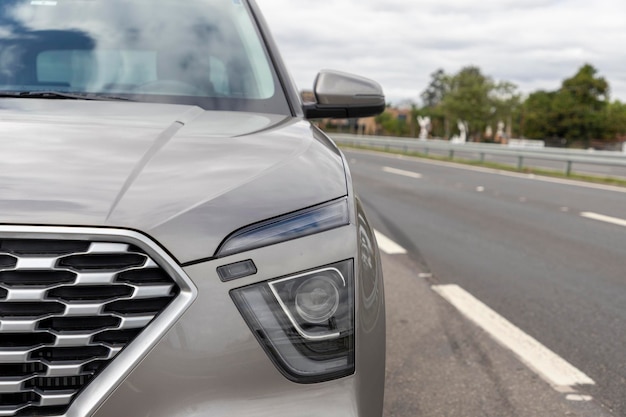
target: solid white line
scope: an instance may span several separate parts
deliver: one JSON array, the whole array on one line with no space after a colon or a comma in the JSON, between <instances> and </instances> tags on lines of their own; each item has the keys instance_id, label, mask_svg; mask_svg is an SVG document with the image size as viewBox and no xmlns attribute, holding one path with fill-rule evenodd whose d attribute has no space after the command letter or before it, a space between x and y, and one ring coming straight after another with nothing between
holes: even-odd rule
<instances>
[{"instance_id":1,"label":"solid white line","mask_svg":"<svg viewBox=\"0 0 626 417\"><path fill-rule=\"evenodd\" d=\"M380 250L390 255L399 254L406 254L407 252L405 249L381 233L376 230L374 232Z\"/></svg>"},{"instance_id":2,"label":"solid white line","mask_svg":"<svg viewBox=\"0 0 626 417\"><path fill-rule=\"evenodd\" d=\"M572 394L568 394L566 397L567 400L572 401L581 402L585 402L592 401L593 397L588 395Z\"/></svg>"},{"instance_id":3,"label":"solid white line","mask_svg":"<svg viewBox=\"0 0 626 417\"><path fill-rule=\"evenodd\" d=\"M585 218L591 219L621 226L626 227L626 220L595 213L591 212L582 212L580 215Z\"/></svg>"},{"instance_id":4,"label":"solid white line","mask_svg":"<svg viewBox=\"0 0 626 417\"><path fill-rule=\"evenodd\" d=\"M397 175L399 175L408 177L418 179L422 178L422 175L418 173L410 171L407 171L389 167L384 167L381 169L385 172Z\"/></svg>"},{"instance_id":5,"label":"solid white line","mask_svg":"<svg viewBox=\"0 0 626 417\"><path fill-rule=\"evenodd\" d=\"M555 388L561 389L566 388L572 388L578 385L594 385L595 383L592 379L544 346L535 339L528 335L457 285L432 286L431 288L454 306L464 315L488 333L499 343L512 351L528 366Z\"/></svg>"}]
</instances>

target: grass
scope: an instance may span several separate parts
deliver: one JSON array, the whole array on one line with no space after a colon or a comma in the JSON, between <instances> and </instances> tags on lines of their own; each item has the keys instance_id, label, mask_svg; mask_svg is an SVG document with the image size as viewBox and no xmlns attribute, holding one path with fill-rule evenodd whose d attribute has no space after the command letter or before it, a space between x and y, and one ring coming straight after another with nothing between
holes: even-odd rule
<instances>
[{"instance_id":1,"label":"grass","mask_svg":"<svg viewBox=\"0 0 626 417\"><path fill-rule=\"evenodd\" d=\"M622 179L613 177L604 177L575 173L573 172L568 175L562 171L551 170L528 167L524 167L520 170L516 166L498 163L458 158L454 158L438 155L434 155L417 152L404 151L390 148L389 149L373 147L338 144L341 148L367 150L398 155L402 155L446 162L450 162L493 169L504 171L528 174L532 174L540 176L575 180L599 184L603 184L624 187L626 187L626 179Z\"/></svg>"}]
</instances>

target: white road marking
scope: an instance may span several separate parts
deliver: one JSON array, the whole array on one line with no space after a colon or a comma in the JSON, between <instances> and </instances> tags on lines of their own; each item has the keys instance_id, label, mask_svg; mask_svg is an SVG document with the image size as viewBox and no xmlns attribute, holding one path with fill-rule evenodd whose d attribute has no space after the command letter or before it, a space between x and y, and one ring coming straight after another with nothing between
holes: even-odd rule
<instances>
[{"instance_id":1,"label":"white road marking","mask_svg":"<svg viewBox=\"0 0 626 417\"><path fill-rule=\"evenodd\" d=\"M418 278L423 279L428 279L433 277L433 274L431 273L419 273L418 276Z\"/></svg>"},{"instance_id":2,"label":"white road marking","mask_svg":"<svg viewBox=\"0 0 626 417\"><path fill-rule=\"evenodd\" d=\"M566 399L570 401L585 402L592 401L593 397L588 395L574 394L567 394Z\"/></svg>"},{"instance_id":3,"label":"white road marking","mask_svg":"<svg viewBox=\"0 0 626 417\"><path fill-rule=\"evenodd\" d=\"M385 172L393 174L398 175L404 176L416 179L418 179L422 178L422 175L418 173L410 171L407 171L389 167L384 167L381 169Z\"/></svg>"},{"instance_id":4,"label":"white road marking","mask_svg":"<svg viewBox=\"0 0 626 417\"><path fill-rule=\"evenodd\" d=\"M600 214L591 212L582 212L580 215L585 218L591 219L621 226L626 227L626 220Z\"/></svg>"},{"instance_id":5,"label":"white road marking","mask_svg":"<svg viewBox=\"0 0 626 417\"><path fill-rule=\"evenodd\" d=\"M374 229L375 236L380 250L390 255L399 254L406 254L407 252L405 249L381 233Z\"/></svg>"},{"instance_id":6,"label":"white road marking","mask_svg":"<svg viewBox=\"0 0 626 417\"><path fill-rule=\"evenodd\" d=\"M592 379L521 330L457 285L432 286L435 291L459 310L465 316L488 333L499 343L513 352L524 363L555 388L560 390L567 387L572 389L578 385L594 385L595 383Z\"/></svg>"},{"instance_id":7,"label":"white road marking","mask_svg":"<svg viewBox=\"0 0 626 417\"><path fill-rule=\"evenodd\" d=\"M480 193L484 192L485 191L485 187L481 186L477 186L479 187L476 187L476 191Z\"/></svg>"},{"instance_id":8,"label":"white road marking","mask_svg":"<svg viewBox=\"0 0 626 417\"><path fill-rule=\"evenodd\" d=\"M560 210L565 213L570 211L569 207L561 207Z\"/></svg>"}]
</instances>

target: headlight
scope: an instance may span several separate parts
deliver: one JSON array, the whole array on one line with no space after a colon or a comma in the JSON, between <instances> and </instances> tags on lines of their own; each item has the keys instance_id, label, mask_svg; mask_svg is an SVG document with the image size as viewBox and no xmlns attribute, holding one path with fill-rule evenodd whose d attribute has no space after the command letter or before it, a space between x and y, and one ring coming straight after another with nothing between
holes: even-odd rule
<instances>
[{"instance_id":1,"label":"headlight","mask_svg":"<svg viewBox=\"0 0 626 417\"><path fill-rule=\"evenodd\" d=\"M231 295L245 320L263 347L284 375L295 382L306 383L319 382L346 376L354 373L354 302L353 261L349 260L311 271L230 291Z\"/></svg>"},{"instance_id":2,"label":"headlight","mask_svg":"<svg viewBox=\"0 0 626 417\"><path fill-rule=\"evenodd\" d=\"M298 314L303 320L311 323L322 324L329 320L335 313L339 305L339 290L336 280L331 279L325 274L335 272L330 270L328 271L321 271L320 275L311 278L301 284L296 291L294 304Z\"/></svg>"},{"instance_id":3,"label":"headlight","mask_svg":"<svg viewBox=\"0 0 626 417\"><path fill-rule=\"evenodd\" d=\"M306 236L349 224L349 215L347 198L342 198L334 201L249 226L233 233L221 244L217 251L216 256L221 257Z\"/></svg>"}]
</instances>

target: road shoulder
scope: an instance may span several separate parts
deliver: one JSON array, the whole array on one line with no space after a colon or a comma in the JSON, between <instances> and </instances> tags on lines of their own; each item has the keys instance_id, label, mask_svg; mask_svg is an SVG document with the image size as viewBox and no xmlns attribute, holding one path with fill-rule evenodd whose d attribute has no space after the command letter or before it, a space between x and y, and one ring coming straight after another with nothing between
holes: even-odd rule
<instances>
[{"instance_id":1,"label":"road shoulder","mask_svg":"<svg viewBox=\"0 0 626 417\"><path fill-rule=\"evenodd\" d=\"M564 394L556 391L523 364L509 351L497 344L483 331L464 318L449 304L431 290L431 281L419 277L420 269L407 255L383 255L387 309L387 375L384 417L424 416L446 416L454 417L495 416L499 417L610 416L593 401L573 401Z\"/></svg>"}]
</instances>

